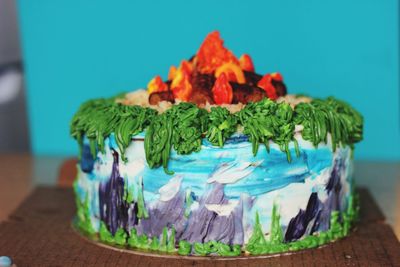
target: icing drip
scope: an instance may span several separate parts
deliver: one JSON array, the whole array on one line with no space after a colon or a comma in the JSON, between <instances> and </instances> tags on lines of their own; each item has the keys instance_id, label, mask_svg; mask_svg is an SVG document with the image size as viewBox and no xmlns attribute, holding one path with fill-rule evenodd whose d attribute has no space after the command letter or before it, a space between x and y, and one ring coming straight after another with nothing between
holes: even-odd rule
<instances>
[{"instance_id":1,"label":"icing drip","mask_svg":"<svg viewBox=\"0 0 400 267\"><path fill-rule=\"evenodd\" d=\"M83 172L90 173L92 172L94 164L94 157L93 159L90 149L91 148L87 145L83 145L82 150L81 158L80 159L80 163L81 169Z\"/></svg>"}]
</instances>

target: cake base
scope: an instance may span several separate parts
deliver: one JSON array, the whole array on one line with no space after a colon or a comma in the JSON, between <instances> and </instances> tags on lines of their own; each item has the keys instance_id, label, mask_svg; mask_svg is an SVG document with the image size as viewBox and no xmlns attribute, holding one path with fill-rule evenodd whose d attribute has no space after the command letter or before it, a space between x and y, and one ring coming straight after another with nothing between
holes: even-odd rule
<instances>
[{"instance_id":1,"label":"cake base","mask_svg":"<svg viewBox=\"0 0 400 267\"><path fill-rule=\"evenodd\" d=\"M357 230L347 237L317 249L309 249L291 253L257 256L228 258L181 256L154 254L139 251L129 252L115 248L110 249L107 245L97 244L84 240L71 228L71 220L75 212L74 198L72 189L38 187L8 219L10 220L0 223L0 249L1 253L10 257L17 266L31 265L36 266L42 265L73 266L203 266L220 266L224 261L231 266L264 266L268 265L297 266L320 265L337 266L396 265L400 260L400 245L391 228L384 221L384 217L366 189L359 189L361 206L360 221L357 225Z\"/></svg>"},{"instance_id":2,"label":"cake base","mask_svg":"<svg viewBox=\"0 0 400 267\"><path fill-rule=\"evenodd\" d=\"M274 253L259 255L245 255L226 257L214 255L202 256L190 255L183 255L168 253L164 253L157 251L144 250L136 249L131 249L123 246L113 245L108 245L100 240L97 236L91 237L82 233L77 227L73 221L71 224L71 226L74 232L85 241L101 247L107 249L115 250L121 253L128 253L139 256L155 257L176 259L197 260L220 260L225 261L243 259L255 258L260 259L291 255L295 253L300 253L304 251L310 249L305 249L294 251L278 253ZM313 249L318 249L329 245L331 243L326 243L328 244L321 245ZM352 232L356 230L356 228L351 230ZM348 236L341 238L344 239Z\"/></svg>"}]
</instances>

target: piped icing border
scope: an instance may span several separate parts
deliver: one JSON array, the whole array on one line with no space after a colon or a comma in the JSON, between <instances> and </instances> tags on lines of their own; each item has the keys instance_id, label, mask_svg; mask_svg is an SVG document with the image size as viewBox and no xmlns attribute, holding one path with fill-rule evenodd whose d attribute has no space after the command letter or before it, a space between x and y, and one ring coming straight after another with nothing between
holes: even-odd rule
<instances>
[{"instance_id":1,"label":"piped icing border","mask_svg":"<svg viewBox=\"0 0 400 267\"><path fill-rule=\"evenodd\" d=\"M72 137L76 139L82 148L84 136L89 140L92 156L95 157L98 151L104 152L104 140L114 132L121 156L125 160L124 152L132 140L133 136L144 132L146 159L150 168L156 168L162 166L167 173L174 174L168 167L168 160L172 149L183 155L198 152L201 148L201 142L204 137L213 145L222 147L227 140L239 131L247 136L252 145L253 154L257 155L258 147L263 144L268 148L270 140L275 142L286 155L289 162L293 156L289 150L289 143L294 141L297 157L299 153L295 133L300 130L303 139L309 141L317 148L320 143L326 143L330 133L333 152L339 146L347 145L353 148L354 144L362 140L363 128L363 118L361 114L346 103L331 97L324 99L314 99L308 103L299 103L293 108L290 104L283 102L278 103L266 98L258 102L248 104L238 112L232 113L225 107L217 106L208 111L191 103L183 102L172 106L163 113L159 113L154 108L122 105L115 98L90 100L82 105L71 121L70 130Z\"/></svg>"}]
</instances>

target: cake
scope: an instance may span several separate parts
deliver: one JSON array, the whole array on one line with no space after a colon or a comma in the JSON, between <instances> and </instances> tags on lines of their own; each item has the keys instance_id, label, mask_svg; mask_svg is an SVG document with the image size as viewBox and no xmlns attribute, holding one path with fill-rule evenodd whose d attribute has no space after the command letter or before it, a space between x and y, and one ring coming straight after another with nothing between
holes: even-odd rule
<instances>
[{"instance_id":1,"label":"cake","mask_svg":"<svg viewBox=\"0 0 400 267\"><path fill-rule=\"evenodd\" d=\"M353 158L354 144L362 140L363 117L348 104L333 97L317 99L301 95L289 95L281 73L257 74L250 56L246 54L238 58L225 47L219 33L215 31L207 35L196 54L176 67L171 66L166 81L158 75L148 83L147 88L105 99L89 100L81 106L71 121L71 136L76 139L80 149L77 178L74 183L77 211L74 226L79 232L96 241L121 248L169 254L189 255L236 256L259 255L315 248L341 238L349 234L357 218L359 207L353 179Z\"/></svg>"}]
</instances>

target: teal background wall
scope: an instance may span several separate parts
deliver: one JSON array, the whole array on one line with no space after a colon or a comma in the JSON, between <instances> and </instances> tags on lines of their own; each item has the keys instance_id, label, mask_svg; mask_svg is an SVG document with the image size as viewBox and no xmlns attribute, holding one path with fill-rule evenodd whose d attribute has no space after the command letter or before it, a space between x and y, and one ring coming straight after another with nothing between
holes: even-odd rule
<instances>
[{"instance_id":1,"label":"teal background wall","mask_svg":"<svg viewBox=\"0 0 400 267\"><path fill-rule=\"evenodd\" d=\"M357 145L356 154L357 159L386 160L400 160L399 73L399 43L398 2L394 0L318 1L163 1L41 0L19 0L18 5L25 64L32 149L36 155L71 155L77 153L77 145L69 136L69 121L82 102L90 98L101 97L146 86L147 82L156 74L166 77L170 65L194 54L207 33L215 29L220 31L228 47L238 56L245 52L252 55L257 71L262 73L279 71L283 74L290 93L305 93L318 97L333 95L349 102L365 115L365 141Z\"/></svg>"}]
</instances>

